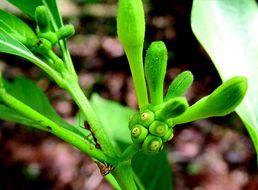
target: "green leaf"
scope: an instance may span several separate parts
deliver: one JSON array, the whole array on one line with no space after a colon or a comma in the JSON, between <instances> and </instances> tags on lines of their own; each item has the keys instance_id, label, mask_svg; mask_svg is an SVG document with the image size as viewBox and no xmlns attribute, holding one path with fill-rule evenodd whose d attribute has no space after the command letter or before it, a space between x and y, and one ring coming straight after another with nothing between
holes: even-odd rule
<instances>
[{"instance_id":1,"label":"green leaf","mask_svg":"<svg viewBox=\"0 0 258 190\"><path fill-rule=\"evenodd\" d=\"M56 0L17 0L6 0L8 1L17 7L22 11L34 19L36 7L41 5L45 5L47 7L52 18L52 22L53 26L55 29L56 30L62 26L63 25L62 21L57 5Z\"/></svg>"},{"instance_id":2,"label":"green leaf","mask_svg":"<svg viewBox=\"0 0 258 190\"><path fill-rule=\"evenodd\" d=\"M160 153L152 155L147 155L140 152L136 154L132 161L132 166L135 173L145 190L171 190L173 189L172 184L172 177L171 168L168 162L167 157L167 152L163 150Z\"/></svg>"},{"instance_id":3,"label":"green leaf","mask_svg":"<svg viewBox=\"0 0 258 190\"><path fill-rule=\"evenodd\" d=\"M112 140L113 144L122 151L127 145L132 143L132 141L130 137L130 131L128 127L128 122L129 118L134 112L132 109L122 106L119 103L101 98L101 97L96 94L93 94L91 100L91 104L93 107L97 115L100 119L102 124L111 140Z\"/></svg>"},{"instance_id":4,"label":"green leaf","mask_svg":"<svg viewBox=\"0 0 258 190\"><path fill-rule=\"evenodd\" d=\"M31 17L34 18L35 14L35 9L36 11L37 6L44 5L47 7L51 16L51 19L53 27L56 30L62 26L63 26L62 18L60 15L57 5L56 0L17 0L6 0L8 1L25 13Z\"/></svg>"},{"instance_id":5,"label":"green leaf","mask_svg":"<svg viewBox=\"0 0 258 190\"><path fill-rule=\"evenodd\" d=\"M257 97L258 91L258 41L258 8L255 0L226 0L228 1L220 0L214 1L194 0L193 4L191 20L193 32L204 47L210 56L216 67L223 81L235 75L244 76L248 79L248 90L245 99L236 110L246 126L258 153L258 95Z\"/></svg>"},{"instance_id":6,"label":"green leaf","mask_svg":"<svg viewBox=\"0 0 258 190\"><path fill-rule=\"evenodd\" d=\"M183 95L188 88L192 85L193 81L193 76L191 72L189 71L185 71L181 73L180 73L173 81L169 87L166 95L164 99L164 101L167 101L172 98L178 97Z\"/></svg>"},{"instance_id":7,"label":"green leaf","mask_svg":"<svg viewBox=\"0 0 258 190\"><path fill-rule=\"evenodd\" d=\"M31 120L14 110L0 103L0 119L9 121L14 122L15 122L28 126L30 126L38 128L43 129L38 123Z\"/></svg>"},{"instance_id":8,"label":"green leaf","mask_svg":"<svg viewBox=\"0 0 258 190\"><path fill-rule=\"evenodd\" d=\"M43 91L39 88L31 81L25 78L21 77L18 77L11 83L7 81L4 81L4 87L8 93L33 109L59 125L80 135L84 137L84 133L78 130L73 126L69 124L58 115L53 108L48 100L47 96L43 93ZM0 116L1 118L20 123L27 125L37 126L39 125L35 123L15 111L3 105L1 105L0 110L7 110L5 111L0 111Z\"/></svg>"},{"instance_id":9,"label":"green leaf","mask_svg":"<svg viewBox=\"0 0 258 190\"><path fill-rule=\"evenodd\" d=\"M18 18L2 10L0 10L0 28L4 30L16 39L23 43L25 43L28 38L28 40L31 39L36 38L36 36L32 29L24 22Z\"/></svg>"},{"instance_id":10,"label":"green leaf","mask_svg":"<svg viewBox=\"0 0 258 190\"><path fill-rule=\"evenodd\" d=\"M7 53L19 56L29 60L32 60L37 59L32 53L29 49L20 42L14 38L4 30L1 27L0 30L0 52Z\"/></svg>"},{"instance_id":11,"label":"green leaf","mask_svg":"<svg viewBox=\"0 0 258 190\"><path fill-rule=\"evenodd\" d=\"M23 1L19 0L6 0L8 1L14 5L22 11L28 15L33 18L34 16L35 10L37 6L42 5L42 1L40 0L21 0Z\"/></svg>"}]
</instances>

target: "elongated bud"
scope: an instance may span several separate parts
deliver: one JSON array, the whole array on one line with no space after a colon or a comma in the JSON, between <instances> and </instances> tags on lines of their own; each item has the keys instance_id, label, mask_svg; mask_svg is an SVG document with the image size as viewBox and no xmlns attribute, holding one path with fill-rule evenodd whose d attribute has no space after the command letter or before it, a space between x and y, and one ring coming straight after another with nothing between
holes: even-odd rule
<instances>
[{"instance_id":1,"label":"elongated bud","mask_svg":"<svg viewBox=\"0 0 258 190\"><path fill-rule=\"evenodd\" d=\"M162 139L160 137L154 136L149 134L144 141L143 145L142 146L144 152L147 153L155 153L159 152L160 148L161 150L162 144Z\"/></svg>"},{"instance_id":2,"label":"elongated bud","mask_svg":"<svg viewBox=\"0 0 258 190\"><path fill-rule=\"evenodd\" d=\"M153 42L148 49L147 52L145 59L145 73L149 89L151 104L156 105L161 104L163 101L163 87L167 64L167 49L165 45L162 41L156 41L158 42Z\"/></svg>"},{"instance_id":3,"label":"elongated bud","mask_svg":"<svg viewBox=\"0 0 258 190\"><path fill-rule=\"evenodd\" d=\"M176 98L170 99L170 100L164 103L164 107L160 110L156 112L156 117L161 120L163 121L167 121L168 119L176 117L182 114L187 110L188 106L188 104L186 98L182 97L178 97Z\"/></svg>"},{"instance_id":4,"label":"elongated bud","mask_svg":"<svg viewBox=\"0 0 258 190\"><path fill-rule=\"evenodd\" d=\"M150 133L157 136L162 137L168 132L168 127L166 123L159 121L155 120L157 121L155 121L150 125L149 129Z\"/></svg>"},{"instance_id":5,"label":"elongated bud","mask_svg":"<svg viewBox=\"0 0 258 190\"><path fill-rule=\"evenodd\" d=\"M166 95L164 99L164 101L168 101L169 99L182 96L188 88L192 85L193 81L193 76L191 72L189 71L185 71L181 73L173 80L173 81L169 87Z\"/></svg>"},{"instance_id":6,"label":"elongated bud","mask_svg":"<svg viewBox=\"0 0 258 190\"><path fill-rule=\"evenodd\" d=\"M142 47L144 40L145 27L144 12L142 2L141 0L119 0L118 5L117 27L117 32L121 43L125 49L126 50L131 48Z\"/></svg>"},{"instance_id":7,"label":"elongated bud","mask_svg":"<svg viewBox=\"0 0 258 190\"><path fill-rule=\"evenodd\" d=\"M146 110L140 114L139 123L145 126L146 127L147 127L154 121L155 117L154 113L153 112L149 110Z\"/></svg>"},{"instance_id":8,"label":"elongated bud","mask_svg":"<svg viewBox=\"0 0 258 190\"><path fill-rule=\"evenodd\" d=\"M144 75L143 64L143 60L142 56L144 39L145 27L144 12L143 5L141 0L119 0L118 4L117 29L118 36L121 43L124 49L129 62L131 72L134 83L137 98L140 109L148 104L148 97L146 84Z\"/></svg>"},{"instance_id":9,"label":"elongated bud","mask_svg":"<svg viewBox=\"0 0 258 190\"><path fill-rule=\"evenodd\" d=\"M221 85L216 89L214 90L212 94L203 98L194 104L195 105L190 106L186 112L173 120L174 124L184 123L204 118L215 116L223 116L230 113L231 112L238 106L244 97L246 93L247 89L247 79L244 77L233 77Z\"/></svg>"},{"instance_id":10,"label":"elongated bud","mask_svg":"<svg viewBox=\"0 0 258 190\"><path fill-rule=\"evenodd\" d=\"M57 32L58 33L56 33L59 40L61 39L65 39L70 37L74 35L75 34L75 30L73 25L71 24L67 25L66 25L60 28Z\"/></svg>"},{"instance_id":11,"label":"elongated bud","mask_svg":"<svg viewBox=\"0 0 258 190\"><path fill-rule=\"evenodd\" d=\"M54 32L49 31L51 32L39 33L38 36L39 38L43 38L51 42L52 45L56 44L58 42L58 38L56 33Z\"/></svg>"},{"instance_id":12,"label":"elongated bud","mask_svg":"<svg viewBox=\"0 0 258 190\"><path fill-rule=\"evenodd\" d=\"M35 15L35 19L40 32L46 32L50 31L51 27L50 26L50 19L49 17L47 8L44 6L39 6L36 8Z\"/></svg>"},{"instance_id":13,"label":"elongated bud","mask_svg":"<svg viewBox=\"0 0 258 190\"><path fill-rule=\"evenodd\" d=\"M148 133L148 130L142 126L138 124L136 124L136 125L132 127L131 132L131 137L133 141L133 142L138 143L140 143L144 141Z\"/></svg>"}]
</instances>

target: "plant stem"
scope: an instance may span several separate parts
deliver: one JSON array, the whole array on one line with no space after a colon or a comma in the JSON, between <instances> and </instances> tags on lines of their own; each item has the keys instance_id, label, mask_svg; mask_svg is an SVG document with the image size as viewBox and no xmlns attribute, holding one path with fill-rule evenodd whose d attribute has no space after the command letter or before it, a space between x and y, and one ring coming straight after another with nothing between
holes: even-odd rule
<instances>
[{"instance_id":1,"label":"plant stem","mask_svg":"<svg viewBox=\"0 0 258 190\"><path fill-rule=\"evenodd\" d=\"M148 105L148 96L145 78L144 73L143 64L142 51L139 51L143 49L142 48L134 47L136 48L131 47L133 48L129 48L125 49L126 54L129 62L130 69L131 71L134 84L137 98L137 101L139 105L139 108L141 108L147 105Z\"/></svg>"},{"instance_id":2,"label":"plant stem","mask_svg":"<svg viewBox=\"0 0 258 190\"><path fill-rule=\"evenodd\" d=\"M120 158L120 159L122 162L125 161L131 160L134 155L139 151L139 148L137 147L133 144L131 144L131 145L126 148L126 149L122 154Z\"/></svg>"},{"instance_id":3,"label":"plant stem","mask_svg":"<svg viewBox=\"0 0 258 190\"><path fill-rule=\"evenodd\" d=\"M85 96L82 90L79 85L76 81L70 81L65 87L69 92L80 109L84 115L86 120L89 124L91 131L95 136L97 140L97 144L98 143L105 154L111 157L117 157L117 154L110 140L107 135L107 134L96 115L90 104L88 100Z\"/></svg>"},{"instance_id":4,"label":"plant stem","mask_svg":"<svg viewBox=\"0 0 258 190\"><path fill-rule=\"evenodd\" d=\"M42 126L42 130L48 131L53 134L67 142L73 145L79 149L83 152L89 155L93 158L102 162L113 163L111 164L116 165L116 161L113 159L107 156L100 150L96 148L90 143L85 139L78 135L62 127L61 127L51 120L47 118L28 106L12 96L6 92L4 88L0 88L0 97L3 102L8 106L30 119L34 121L39 125Z\"/></svg>"},{"instance_id":5,"label":"plant stem","mask_svg":"<svg viewBox=\"0 0 258 190\"><path fill-rule=\"evenodd\" d=\"M137 190L137 188L134 179L134 174L131 165L131 161L125 161L127 162L122 162L118 164L118 165L112 172L112 174L115 178L120 186L122 190Z\"/></svg>"}]
</instances>

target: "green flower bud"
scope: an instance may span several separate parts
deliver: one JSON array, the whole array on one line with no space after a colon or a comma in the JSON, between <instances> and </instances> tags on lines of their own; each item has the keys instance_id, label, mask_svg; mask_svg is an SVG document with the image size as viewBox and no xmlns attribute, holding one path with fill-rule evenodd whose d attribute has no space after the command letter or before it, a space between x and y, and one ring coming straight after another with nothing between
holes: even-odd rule
<instances>
[{"instance_id":1,"label":"green flower bud","mask_svg":"<svg viewBox=\"0 0 258 190\"><path fill-rule=\"evenodd\" d=\"M56 33L54 32L49 31L51 32L39 33L38 36L39 38L43 38L51 42L52 45L56 44L58 42L58 38Z\"/></svg>"},{"instance_id":2,"label":"green flower bud","mask_svg":"<svg viewBox=\"0 0 258 190\"><path fill-rule=\"evenodd\" d=\"M49 40L43 39L37 39L37 41L35 45L31 47L31 50L36 53L43 55L44 55L48 54L49 50L53 49L52 48L52 46L51 42L47 41Z\"/></svg>"},{"instance_id":3,"label":"green flower bud","mask_svg":"<svg viewBox=\"0 0 258 190\"><path fill-rule=\"evenodd\" d=\"M156 41L151 44L147 51L145 59L145 73L149 89L150 97L152 106L153 105L157 105L162 103L163 101L163 88L165 75L166 71L167 61L167 50L165 44L161 41Z\"/></svg>"},{"instance_id":4,"label":"green flower bud","mask_svg":"<svg viewBox=\"0 0 258 190\"><path fill-rule=\"evenodd\" d=\"M159 121L155 120L150 126L149 128L149 132L154 135L161 137L163 137L168 131L168 127L166 123Z\"/></svg>"},{"instance_id":5,"label":"green flower bud","mask_svg":"<svg viewBox=\"0 0 258 190\"><path fill-rule=\"evenodd\" d=\"M183 95L188 88L192 85L193 81L193 76L191 72L189 71L185 71L181 73L180 73L173 81L169 87L166 95L164 99L164 101L167 101L172 98L178 97Z\"/></svg>"},{"instance_id":6,"label":"green flower bud","mask_svg":"<svg viewBox=\"0 0 258 190\"><path fill-rule=\"evenodd\" d=\"M131 115L129 119L129 129L131 130L133 126L137 124L139 122L140 114L138 113L134 113L136 114Z\"/></svg>"},{"instance_id":7,"label":"green flower bud","mask_svg":"<svg viewBox=\"0 0 258 190\"><path fill-rule=\"evenodd\" d=\"M66 25L60 28L56 33L57 36L59 40L68 38L74 35L75 34L75 30L73 25L71 24L67 25Z\"/></svg>"},{"instance_id":8,"label":"green flower bud","mask_svg":"<svg viewBox=\"0 0 258 190\"><path fill-rule=\"evenodd\" d=\"M38 6L35 11L35 19L40 32L47 32L51 30L50 24L50 20L47 8L46 7L42 5L43 6Z\"/></svg>"},{"instance_id":9,"label":"green flower bud","mask_svg":"<svg viewBox=\"0 0 258 190\"><path fill-rule=\"evenodd\" d=\"M244 97L247 90L247 79L244 77L233 77L221 85L211 94L210 95L203 98L194 104L195 105L190 106L186 112L178 117L173 119L173 122L176 124L184 123L196 120L214 116L223 116L230 113L231 112L238 106Z\"/></svg>"},{"instance_id":10,"label":"green flower bud","mask_svg":"<svg viewBox=\"0 0 258 190\"><path fill-rule=\"evenodd\" d=\"M157 119L159 119L163 121L167 121L168 119L176 117L180 115L186 111L188 107L188 104L186 98L182 97L179 97L171 99L169 101L165 102L163 107L155 113Z\"/></svg>"},{"instance_id":11,"label":"green flower bud","mask_svg":"<svg viewBox=\"0 0 258 190\"><path fill-rule=\"evenodd\" d=\"M118 5L117 26L117 31L120 41L125 49L125 50L138 47L138 46L142 47L144 40L145 27L144 12L143 6L141 0L119 0Z\"/></svg>"},{"instance_id":12,"label":"green flower bud","mask_svg":"<svg viewBox=\"0 0 258 190\"><path fill-rule=\"evenodd\" d=\"M174 136L172 127L169 127L167 132L162 138L164 143L165 142L170 141L173 137Z\"/></svg>"},{"instance_id":13,"label":"green flower bud","mask_svg":"<svg viewBox=\"0 0 258 190\"><path fill-rule=\"evenodd\" d=\"M139 123L145 126L146 127L147 127L154 121L155 117L155 116L153 112L149 110L145 110L144 112L140 113Z\"/></svg>"},{"instance_id":14,"label":"green flower bud","mask_svg":"<svg viewBox=\"0 0 258 190\"><path fill-rule=\"evenodd\" d=\"M117 31L119 39L124 49L129 62L130 67L135 87L136 94L140 109L144 106L148 105L148 97L145 79L143 67L143 60L142 56L144 39L145 27L144 13L142 1L140 0L119 0L118 4L117 25Z\"/></svg>"},{"instance_id":15,"label":"green flower bud","mask_svg":"<svg viewBox=\"0 0 258 190\"><path fill-rule=\"evenodd\" d=\"M133 126L131 130L131 137L134 143L139 143L143 142L146 137L148 133L148 130L142 126L138 124L137 124Z\"/></svg>"},{"instance_id":16,"label":"green flower bud","mask_svg":"<svg viewBox=\"0 0 258 190\"><path fill-rule=\"evenodd\" d=\"M161 138L156 136L150 135L148 135L144 141L142 147L144 152L147 153L155 153L159 152L159 151L161 148L163 144Z\"/></svg>"}]
</instances>

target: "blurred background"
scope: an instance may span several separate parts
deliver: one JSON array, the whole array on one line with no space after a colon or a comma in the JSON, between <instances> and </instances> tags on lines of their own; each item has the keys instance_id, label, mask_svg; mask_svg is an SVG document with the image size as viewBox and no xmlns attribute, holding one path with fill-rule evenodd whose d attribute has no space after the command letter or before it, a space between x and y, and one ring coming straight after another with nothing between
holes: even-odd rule
<instances>
[{"instance_id":1,"label":"blurred background","mask_svg":"<svg viewBox=\"0 0 258 190\"><path fill-rule=\"evenodd\" d=\"M167 147L169 151L169 161L173 172L174 190L258 190L258 177L255 150L246 130L236 113L224 117L207 119L175 127L175 136ZM0 120L0 189L7 190L47 190L109 190L113 189L99 173L98 169L89 157L81 153L75 148L49 134L34 130L12 123ZM120 102L121 104L137 109L137 104L129 67L122 48L116 35L116 0L58 0L65 23L73 23L76 29L76 35L69 40L69 47L75 67L78 73L81 85L88 98L94 92L99 93L102 97ZM165 83L165 89L179 73L189 69L194 75L195 79L191 88L187 91L186 96L191 104L213 91L222 82L209 58L205 52L194 37L190 27L190 16L192 0L144 0L146 15L146 33L145 50L153 40L163 40L168 47L168 65ZM73 122L77 109L70 96L48 79L44 73L32 64L17 57L4 54L0 54L0 67L6 78L11 79L18 75L23 75L35 81L46 93L57 112L69 122ZM19 16L35 29L35 23L5 1L0 1L0 8L7 10Z\"/></svg>"}]
</instances>

